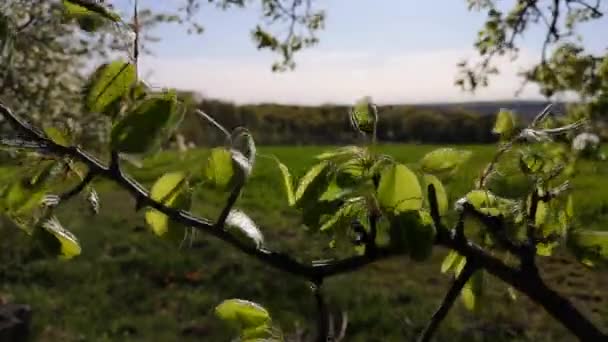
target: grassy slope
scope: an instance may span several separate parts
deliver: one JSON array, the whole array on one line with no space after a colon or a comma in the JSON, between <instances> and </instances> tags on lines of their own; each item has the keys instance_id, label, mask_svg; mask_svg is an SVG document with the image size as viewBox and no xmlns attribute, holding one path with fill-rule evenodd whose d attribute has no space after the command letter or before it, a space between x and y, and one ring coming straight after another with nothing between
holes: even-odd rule
<instances>
[{"instance_id":1,"label":"grassy slope","mask_svg":"<svg viewBox=\"0 0 608 342\"><path fill-rule=\"evenodd\" d=\"M300 280L280 273L245 257L235 250L213 239L198 235L190 246L179 249L154 237L144 226L142 215L133 211L134 203L127 195L105 182L99 182L102 210L98 217L90 217L81 201L73 200L61 210L61 220L80 238L84 254L69 262L29 259L26 252L27 242L23 235L5 224L0 231L0 298L33 305L36 340L53 341L228 341L230 334L213 317L212 308L223 299L237 297L257 301L267 306L286 331L294 331L296 326L310 327L315 312L309 286ZM449 278L439 273L439 264L445 251L437 249L430 263L417 264L404 259L393 259L371 265L362 272L340 276L327 282L328 299L332 307L347 310L349 317L348 341L410 341L422 328L449 285ZM491 279L485 299L487 305L477 314L468 313L458 304L441 328L438 340L461 341L503 340L534 341L542 340L571 341L572 337L540 309L523 297L513 303L506 294L505 287ZM259 158L254 175L237 206L246 210L261 226L272 248L289 251L303 259L322 258L329 254L323 237L309 238L298 227L298 214L283 204L283 195L276 168L271 160ZM600 325L608 328L608 292L608 275L583 269L566 258L560 256L546 259L542 268L548 280L571 298ZM606 183L607 167L593 171L588 164L585 173L576 181L575 203L582 223L595 229L608 228L608 196L602 188ZM183 164L194 171L203 166L204 152L197 151L181 157L167 154L148 160L144 169L134 171L136 178L149 185L161 172L178 169ZM262 148L260 152L275 154L300 176L311 163L313 155L324 149L320 147L282 148ZM475 152L473 160L449 186L452 200L463 193L493 150L489 147L471 147ZM434 147L396 145L383 148L402 162L413 162ZM215 217L223 200L216 193L197 193L195 212Z\"/></svg>"}]
</instances>

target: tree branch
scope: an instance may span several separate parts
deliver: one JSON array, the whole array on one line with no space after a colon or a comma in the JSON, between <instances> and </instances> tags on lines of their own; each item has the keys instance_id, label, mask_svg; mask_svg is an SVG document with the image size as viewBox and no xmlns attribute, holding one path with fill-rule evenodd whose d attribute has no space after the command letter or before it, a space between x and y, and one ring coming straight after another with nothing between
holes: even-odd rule
<instances>
[{"instance_id":1,"label":"tree branch","mask_svg":"<svg viewBox=\"0 0 608 342\"><path fill-rule=\"evenodd\" d=\"M461 292L466 283L478 268L473 261L467 259L465 266L458 276L454 281L440 306L431 318L425 329L420 336L418 340L420 342L430 342L437 329L446 316Z\"/></svg>"},{"instance_id":2,"label":"tree branch","mask_svg":"<svg viewBox=\"0 0 608 342\"><path fill-rule=\"evenodd\" d=\"M0 103L0 115L9 121L13 127L33 141L45 146L45 151L54 155L72 158L87 164L89 172L112 181L148 206L160 211L174 221L205 232L229 244L264 263L282 271L317 282L327 277L356 270L371 263L397 254L386 249L378 249L374 255L355 256L344 259L311 265L302 263L284 254L253 246L242 242L227 231L216 226L209 220L197 217L186 211L170 208L152 199L147 191L139 183L122 173L116 163L106 166L97 159L76 146L64 146L55 143L25 121L17 117L7 107ZM465 239L460 239L452 234L437 233L435 244L450 248L474 262L480 269L484 269L529 297L544 308L552 316L559 321L580 339L586 341L603 341L608 337L586 318L566 299L553 290L548 288L537 273L531 272L526 268L518 269L509 266L480 247Z\"/></svg>"},{"instance_id":3,"label":"tree branch","mask_svg":"<svg viewBox=\"0 0 608 342\"><path fill-rule=\"evenodd\" d=\"M526 295L533 301L544 308L549 314L563 325L582 341L602 341L607 340L608 336L601 331L566 299L546 285L537 273L533 273L508 266L500 260L489 254L479 247L469 242L465 244L459 243L455 240L445 239L441 239L438 244L454 250L468 259L466 260L475 260L480 269L483 269Z\"/></svg>"}]
</instances>

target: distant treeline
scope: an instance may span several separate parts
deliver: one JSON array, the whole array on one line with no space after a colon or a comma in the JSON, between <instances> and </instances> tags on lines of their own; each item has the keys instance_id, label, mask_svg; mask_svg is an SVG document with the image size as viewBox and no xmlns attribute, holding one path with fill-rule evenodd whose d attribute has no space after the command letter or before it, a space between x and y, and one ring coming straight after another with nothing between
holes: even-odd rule
<instances>
[{"instance_id":1,"label":"distant treeline","mask_svg":"<svg viewBox=\"0 0 608 342\"><path fill-rule=\"evenodd\" d=\"M228 130L242 125L252 131L257 143L266 145L291 144L299 145L322 144L344 144L354 142L358 137L351 128L348 116L348 107L337 105L303 106L269 104L249 105L240 105L218 100L202 99L196 106L213 117ZM515 107L504 102L491 105L487 104L483 107L485 112L467 109L464 105L379 106L379 115L378 138L384 142L453 143L488 143L496 141L496 137L491 133L495 118L494 114L501 107L521 109L521 102L517 102ZM196 115L188 115L180 131L188 141L200 145L209 145L222 143L224 138L219 131ZM535 112L544 105L539 101L525 107L526 112ZM469 104L477 108L480 104Z\"/></svg>"}]
</instances>

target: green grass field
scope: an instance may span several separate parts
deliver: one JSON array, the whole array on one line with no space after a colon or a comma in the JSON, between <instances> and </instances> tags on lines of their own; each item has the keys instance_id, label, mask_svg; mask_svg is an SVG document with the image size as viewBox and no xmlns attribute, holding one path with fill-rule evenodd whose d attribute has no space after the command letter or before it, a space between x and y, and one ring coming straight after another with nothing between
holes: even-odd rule
<instances>
[{"instance_id":1,"label":"green grass field","mask_svg":"<svg viewBox=\"0 0 608 342\"><path fill-rule=\"evenodd\" d=\"M91 217L83 202L75 199L60 209L60 220L78 236L83 248L83 254L69 262L29 258L27 237L5 222L0 229L0 300L29 304L34 308L34 341L229 341L232 335L213 315L213 308L224 299L236 297L256 301L267 307L286 333L314 327L315 308L309 285L301 280L281 273L246 257L236 250L210 237L197 235L191 244L180 248L158 239L145 226L142 214L134 212L134 200L108 182L98 181L97 185L101 198L101 213ZM439 272L439 265L446 251L437 248L430 262L419 264L403 258L396 258L373 264L362 271L328 280L326 287L328 301L333 311L346 310L350 321L346 341L410 341L419 333L438 304L450 283L449 277ZM572 341L573 337L540 308L521 296L514 302L508 296L504 285L490 278L484 298L484 305L479 313L468 313L459 302L441 327L437 341ZM279 173L273 161L259 157L254 173L237 205L258 222L271 248L289 252L303 260L322 258L335 253L328 249L326 236L308 236L301 228L298 214L286 205ZM582 268L563 252L544 259L541 268L547 281L571 299L600 326L608 329L608 273ZM608 229L608 163L584 163L574 183L575 210L580 224L591 229ZM194 173L203 168L206 151L194 151L184 155L165 153L146 160L143 169L131 169L135 178L148 185L164 172L186 167ZM464 194L485 163L491 158L493 146L470 146L474 158L447 184L451 201ZM269 147L260 149L260 154L274 154L290 167L295 175L301 175L325 147ZM212 192L197 192L194 213L216 218L223 202L223 195ZM382 149L405 163L414 162L435 146L391 145Z\"/></svg>"}]
</instances>

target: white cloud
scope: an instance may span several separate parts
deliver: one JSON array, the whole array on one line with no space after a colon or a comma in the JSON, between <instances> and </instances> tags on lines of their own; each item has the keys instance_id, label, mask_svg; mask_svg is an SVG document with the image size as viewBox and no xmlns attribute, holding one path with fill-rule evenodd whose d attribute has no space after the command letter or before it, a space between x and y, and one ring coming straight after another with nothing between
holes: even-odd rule
<instances>
[{"instance_id":1,"label":"white cloud","mask_svg":"<svg viewBox=\"0 0 608 342\"><path fill-rule=\"evenodd\" d=\"M516 74L539 60L537 55L522 51L517 61L510 61L507 57L495 60L501 74L493 77L488 88L481 89L475 94L464 93L453 84L457 71L456 62L475 55L471 50L443 50L414 52L396 55L388 55L341 51L309 50L297 56L298 65L295 71L279 74L270 72L271 59L254 58L256 60L192 58L167 59L148 57L141 59L142 70L151 74L146 78L153 85L195 90L209 97L225 99L240 103L270 102L308 104L333 103L349 103L364 95L370 95L379 103L406 103L511 99L522 81ZM527 99L540 97L536 87L528 86L520 97Z\"/></svg>"}]
</instances>

